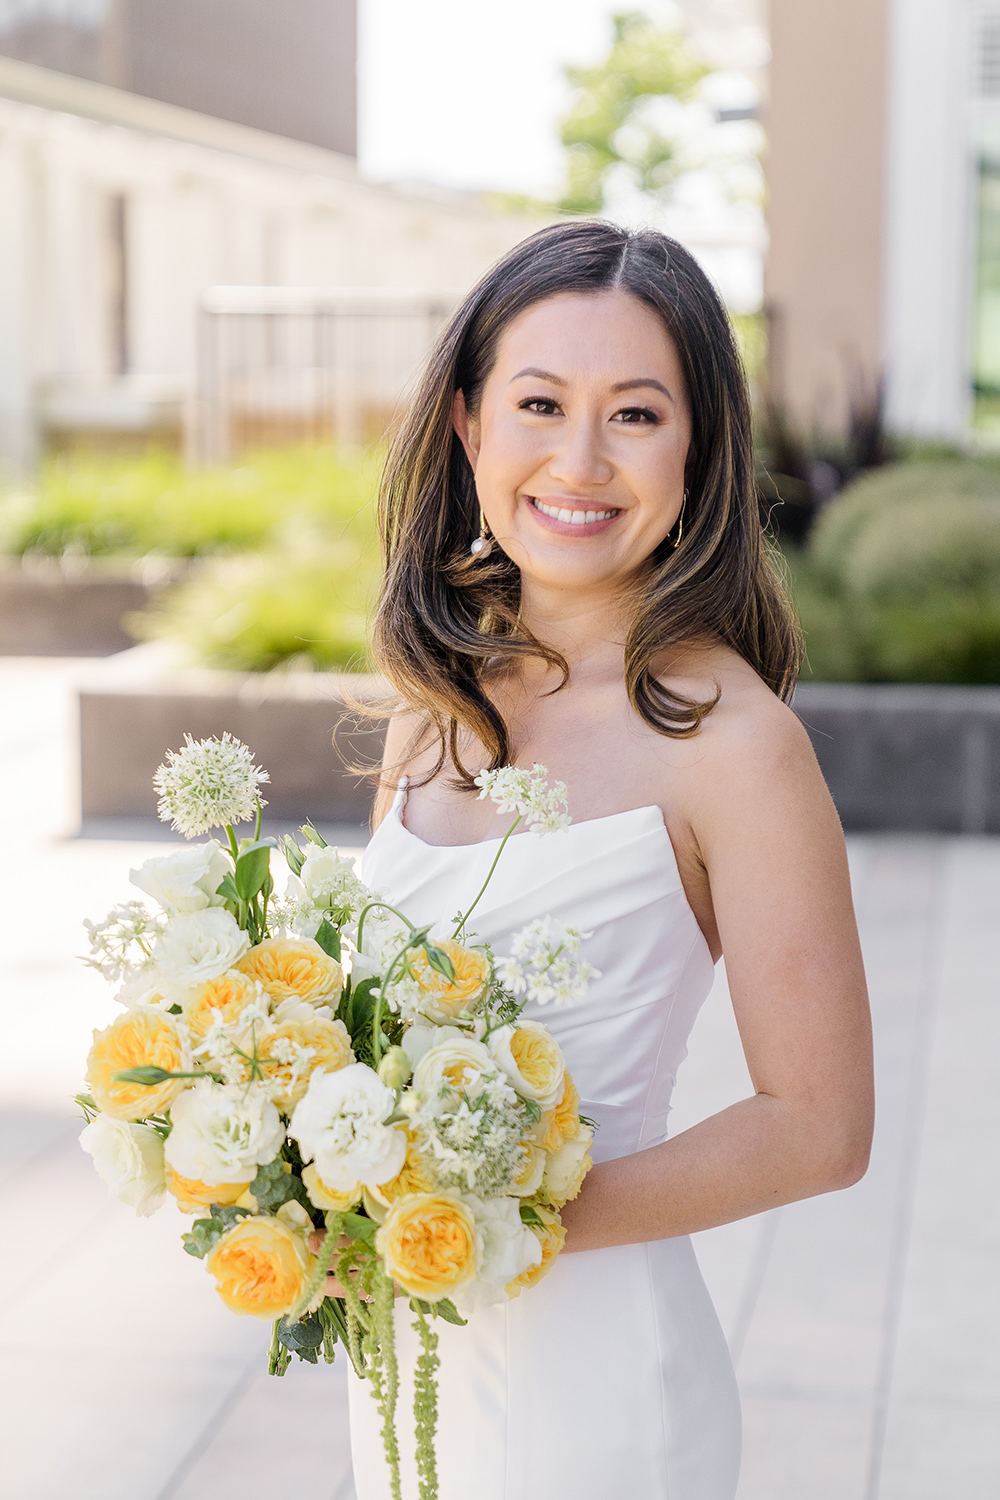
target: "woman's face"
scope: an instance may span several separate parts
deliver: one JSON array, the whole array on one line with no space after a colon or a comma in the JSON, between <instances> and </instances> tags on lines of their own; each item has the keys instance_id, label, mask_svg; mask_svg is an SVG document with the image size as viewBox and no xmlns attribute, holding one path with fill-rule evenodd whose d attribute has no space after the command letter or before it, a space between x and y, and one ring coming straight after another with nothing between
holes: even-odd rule
<instances>
[{"instance_id":1,"label":"woman's face","mask_svg":"<svg viewBox=\"0 0 1000 1500\"><path fill-rule=\"evenodd\" d=\"M460 392L456 400L455 425L473 467L480 504L491 531L526 579L542 585L576 590L620 585L632 578L676 524L683 504L685 463L690 439L690 418L680 360L660 317L628 293L612 291L558 294L527 309L504 332L476 414L467 414Z\"/></svg>"}]
</instances>

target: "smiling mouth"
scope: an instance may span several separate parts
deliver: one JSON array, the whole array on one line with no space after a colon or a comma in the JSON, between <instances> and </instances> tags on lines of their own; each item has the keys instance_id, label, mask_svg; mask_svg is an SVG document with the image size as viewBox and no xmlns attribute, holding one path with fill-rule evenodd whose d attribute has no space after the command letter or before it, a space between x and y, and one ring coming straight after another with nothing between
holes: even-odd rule
<instances>
[{"instance_id":1,"label":"smiling mouth","mask_svg":"<svg viewBox=\"0 0 1000 1500\"><path fill-rule=\"evenodd\" d=\"M620 509L587 510L547 505L536 498L531 496L531 504L541 513L561 522L573 525L584 525L613 518L620 513Z\"/></svg>"}]
</instances>

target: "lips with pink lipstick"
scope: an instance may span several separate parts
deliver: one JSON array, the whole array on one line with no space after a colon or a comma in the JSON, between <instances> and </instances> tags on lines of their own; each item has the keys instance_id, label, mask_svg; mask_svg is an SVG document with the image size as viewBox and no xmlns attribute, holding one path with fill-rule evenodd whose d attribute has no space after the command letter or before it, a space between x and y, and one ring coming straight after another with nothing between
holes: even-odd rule
<instances>
[{"instance_id":1,"label":"lips with pink lipstick","mask_svg":"<svg viewBox=\"0 0 1000 1500\"><path fill-rule=\"evenodd\" d=\"M547 529L566 534L589 536L607 529L621 513L620 508L600 507L593 500L575 499L554 496L542 498L533 496L525 496L526 500L539 522Z\"/></svg>"}]
</instances>

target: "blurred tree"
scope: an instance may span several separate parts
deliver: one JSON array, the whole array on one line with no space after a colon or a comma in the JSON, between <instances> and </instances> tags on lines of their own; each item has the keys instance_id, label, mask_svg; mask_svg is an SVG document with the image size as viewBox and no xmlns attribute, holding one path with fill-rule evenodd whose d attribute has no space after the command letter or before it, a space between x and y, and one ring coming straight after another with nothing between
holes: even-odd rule
<instances>
[{"instance_id":1,"label":"blurred tree","mask_svg":"<svg viewBox=\"0 0 1000 1500\"><path fill-rule=\"evenodd\" d=\"M669 97L681 104L691 101L709 70L696 56L680 31L663 28L641 12L616 14L612 47L603 62L591 67L569 67L565 71L577 94L560 128L561 139L568 152L567 190L558 207L565 212L598 213L607 206L608 178L626 168L640 192L659 193L670 186L683 169L676 138L663 129L663 120L651 103Z\"/></svg>"}]
</instances>

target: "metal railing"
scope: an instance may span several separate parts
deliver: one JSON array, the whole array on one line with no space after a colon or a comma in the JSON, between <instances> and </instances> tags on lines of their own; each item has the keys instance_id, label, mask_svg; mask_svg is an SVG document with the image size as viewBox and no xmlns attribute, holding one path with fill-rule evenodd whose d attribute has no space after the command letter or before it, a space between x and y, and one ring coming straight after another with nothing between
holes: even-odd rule
<instances>
[{"instance_id":1,"label":"metal railing","mask_svg":"<svg viewBox=\"0 0 1000 1500\"><path fill-rule=\"evenodd\" d=\"M204 293L200 308L199 374L193 437L196 456L204 461L226 462L253 448L299 442L369 443L384 434L457 299L455 294L414 290L256 286L213 286Z\"/></svg>"}]
</instances>

